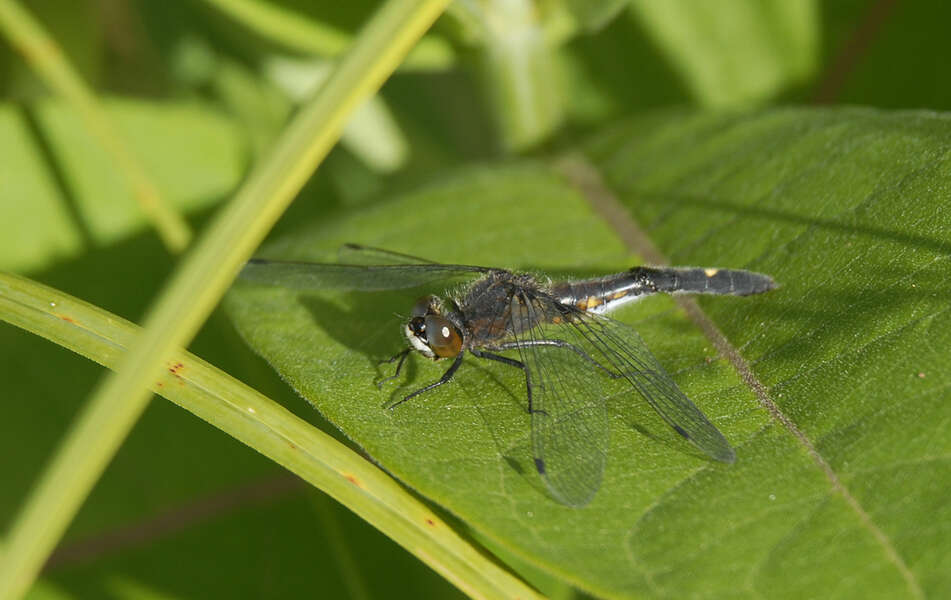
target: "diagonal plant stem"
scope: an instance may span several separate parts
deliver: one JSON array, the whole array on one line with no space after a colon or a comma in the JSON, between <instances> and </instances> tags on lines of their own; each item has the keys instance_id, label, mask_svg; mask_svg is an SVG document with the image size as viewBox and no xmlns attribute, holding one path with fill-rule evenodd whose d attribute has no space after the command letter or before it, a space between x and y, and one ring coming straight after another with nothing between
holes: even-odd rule
<instances>
[{"instance_id":1,"label":"diagonal plant stem","mask_svg":"<svg viewBox=\"0 0 951 600\"><path fill-rule=\"evenodd\" d=\"M451 527L374 464L256 391L185 351L177 350L171 354L166 369L151 385L152 390L277 462L343 504L420 558L458 587L479 597L536 597L533 590L459 536ZM25 278L0 273L0 318L108 367L115 369L140 332L135 325L105 311Z\"/></svg>"},{"instance_id":2,"label":"diagonal plant stem","mask_svg":"<svg viewBox=\"0 0 951 600\"><path fill-rule=\"evenodd\" d=\"M448 0L389 0L374 15L312 102L304 105L277 142L272 152L254 169L234 199L225 207L175 274L146 317L144 331L130 347L114 374L107 377L83 410L12 525L0 566L0 598L19 597L27 590L81 504L147 404L149 392L174 349L186 346L228 287L235 275L338 139L348 116L393 72L408 51L444 9Z\"/></svg>"},{"instance_id":3,"label":"diagonal plant stem","mask_svg":"<svg viewBox=\"0 0 951 600\"><path fill-rule=\"evenodd\" d=\"M15 0L0 0L0 29L49 88L70 103L81 117L89 131L116 162L118 169L127 179L135 197L146 216L153 224L166 247L173 253L178 253L185 249L191 238L190 228L176 209L168 204L153 181L107 115L91 90L64 56L59 47L35 18Z\"/></svg>"}]
</instances>

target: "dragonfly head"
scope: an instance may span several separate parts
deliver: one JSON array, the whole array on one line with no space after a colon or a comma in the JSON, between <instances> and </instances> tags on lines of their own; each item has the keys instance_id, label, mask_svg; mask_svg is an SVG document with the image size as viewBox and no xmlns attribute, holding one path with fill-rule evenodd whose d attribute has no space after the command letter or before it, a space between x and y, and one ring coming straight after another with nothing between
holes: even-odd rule
<instances>
[{"instance_id":1,"label":"dragonfly head","mask_svg":"<svg viewBox=\"0 0 951 600\"><path fill-rule=\"evenodd\" d=\"M462 350L462 336L457 326L442 314L442 303L437 297L429 295L419 299L416 303L411 314L411 319L404 327L404 334L411 346L426 357L435 360L457 356Z\"/></svg>"}]
</instances>

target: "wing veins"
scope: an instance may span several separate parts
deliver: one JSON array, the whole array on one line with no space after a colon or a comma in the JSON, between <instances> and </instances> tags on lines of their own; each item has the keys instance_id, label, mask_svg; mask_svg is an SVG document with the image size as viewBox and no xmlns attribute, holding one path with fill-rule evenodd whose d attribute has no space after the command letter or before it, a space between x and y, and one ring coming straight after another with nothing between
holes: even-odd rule
<instances>
[{"instance_id":1,"label":"wing veins","mask_svg":"<svg viewBox=\"0 0 951 600\"><path fill-rule=\"evenodd\" d=\"M599 380L593 377L595 366L586 364L580 370L573 368L582 361L567 349L534 343L548 339L544 334L546 327L552 324L554 300L543 297L534 298L522 292L511 303L512 328L522 360L531 372L535 389L533 395L532 440L533 451L544 467L539 470L548 488L559 501L569 505L582 506L590 500L600 486L606 454L609 430ZM557 362L572 361L561 368ZM584 381L583 374L589 375L591 381ZM559 331L571 331L562 326Z\"/></svg>"},{"instance_id":2,"label":"wing veins","mask_svg":"<svg viewBox=\"0 0 951 600\"><path fill-rule=\"evenodd\" d=\"M361 265L337 263L321 263L259 259L251 259L242 270L238 277L247 282L281 286L301 291L338 289L364 291L375 291L412 288L435 281L457 277L471 277L495 271L491 268L468 265L426 264L376 265Z\"/></svg>"},{"instance_id":3,"label":"wing veins","mask_svg":"<svg viewBox=\"0 0 951 600\"><path fill-rule=\"evenodd\" d=\"M731 463L735 458L734 451L722 434L684 394L633 330L627 331L626 326L607 317L582 313L577 320L589 334L598 340L599 344L588 338L642 395L645 399L664 420L705 453L718 460ZM634 369L627 369L625 365L631 365Z\"/></svg>"}]
</instances>

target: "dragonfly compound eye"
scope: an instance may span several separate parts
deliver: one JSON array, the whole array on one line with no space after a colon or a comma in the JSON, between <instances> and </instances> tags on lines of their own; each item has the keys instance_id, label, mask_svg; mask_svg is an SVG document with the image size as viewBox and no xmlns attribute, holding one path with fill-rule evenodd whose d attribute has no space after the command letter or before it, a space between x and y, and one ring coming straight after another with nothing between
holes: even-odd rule
<instances>
[{"instance_id":1,"label":"dragonfly compound eye","mask_svg":"<svg viewBox=\"0 0 951 600\"><path fill-rule=\"evenodd\" d=\"M426 335L426 327L425 318L418 316L411 319L408 325L410 332L417 337L425 339Z\"/></svg>"},{"instance_id":2,"label":"dragonfly compound eye","mask_svg":"<svg viewBox=\"0 0 951 600\"><path fill-rule=\"evenodd\" d=\"M461 350L462 340L459 333L452 323L443 317L436 315L425 316L425 328L428 345L437 356L441 358L452 357L457 356Z\"/></svg>"},{"instance_id":3,"label":"dragonfly compound eye","mask_svg":"<svg viewBox=\"0 0 951 600\"><path fill-rule=\"evenodd\" d=\"M416 318L425 316L430 313L434 312L432 308L436 305L437 301L435 296L430 295L419 298L415 303L411 313L411 317Z\"/></svg>"}]
</instances>

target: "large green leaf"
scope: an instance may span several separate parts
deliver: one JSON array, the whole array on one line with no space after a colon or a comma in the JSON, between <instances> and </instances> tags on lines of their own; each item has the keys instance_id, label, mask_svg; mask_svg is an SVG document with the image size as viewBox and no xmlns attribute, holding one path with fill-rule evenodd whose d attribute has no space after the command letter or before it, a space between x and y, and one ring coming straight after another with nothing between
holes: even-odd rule
<instances>
[{"instance_id":1,"label":"large green leaf","mask_svg":"<svg viewBox=\"0 0 951 600\"><path fill-rule=\"evenodd\" d=\"M763 101L812 77L818 67L819 23L818 3L811 0L788 2L781 0L721 0L717 2L705 2L701 0L670 0L663 2L631 0L631 14L644 25L645 31L679 73L699 104L710 107L741 106Z\"/></svg>"},{"instance_id":2,"label":"large green leaf","mask_svg":"<svg viewBox=\"0 0 951 600\"><path fill-rule=\"evenodd\" d=\"M44 101L25 107L7 103L0 104L0 134L5 143L0 146L0 171L5 201L0 203L0 266L5 269L32 270L49 267L63 260L80 256L84 251L114 243L148 227L148 222L116 160L100 146L71 107L59 101ZM204 210L235 186L242 173L244 144L237 127L221 112L206 104L192 101L154 102L118 98L105 102L105 108L170 203L182 212Z\"/></svg>"},{"instance_id":3,"label":"large green leaf","mask_svg":"<svg viewBox=\"0 0 951 600\"><path fill-rule=\"evenodd\" d=\"M299 294L283 289L241 286L230 296L229 307L243 335L290 384L396 477L454 513L493 544L598 595L666 597L937 597L951 585L949 434L949 284L948 143L951 121L933 114L849 110L775 110L747 115L671 113L637 119L610 129L586 148L590 163L605 183L602 191L538 164L472 169L399 198L279 240L262 253L297 260L328 260L341 242L359 241L440 260L540 270L559 276L615 271L631 264L630 249L654 253L637 235L617 234L595 211L608 193L624 205L617 231L638 227L672 263L755 269L773 275L783 288L756 298L703 298L690 317L669 297L652 297L616 315L635 327L685 391L737 447L737 462L729 467L700 458L637 398L612 401L612 448L602 487L590 505L578 510L551 500L531 467L523 383L517 370L468 359L453 382L388 412L381 405L438 377L445 366L415 359L400 379L379 390L371 383L392 369L375 363L402 348L396 312L407 314L413 298L387 294Z\"/></svg>"}]
</instances>

